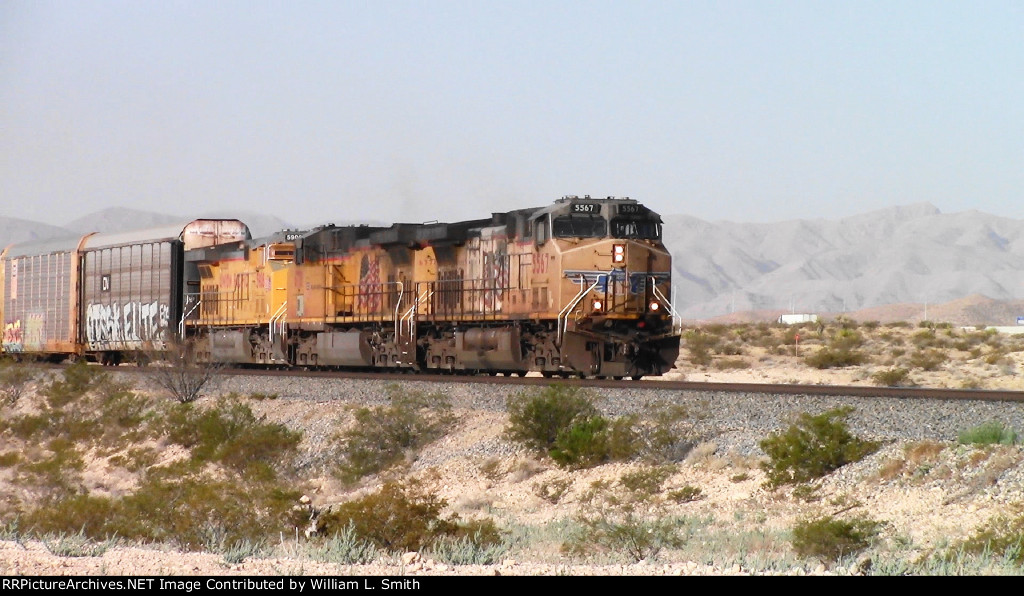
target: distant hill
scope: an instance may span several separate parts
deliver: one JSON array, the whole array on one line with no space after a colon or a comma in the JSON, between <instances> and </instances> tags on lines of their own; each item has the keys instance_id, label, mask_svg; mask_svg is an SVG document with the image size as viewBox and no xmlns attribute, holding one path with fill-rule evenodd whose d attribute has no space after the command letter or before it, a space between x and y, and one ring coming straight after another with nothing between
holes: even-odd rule
<instances>
[{"instance_id":1,"label":"distant hill","mask_svg":"<svg viewBox=\"0 0 1024 596\"><path fill-rule=\"evenodd\" d=\"M945 215L928 203L879 210L838 220L795 220L771 224L713 223L686 216L665 216L665 241L673 255L677 308L686 319L706 319L744 311L839 313L901 303L940 304L978 294L1000 302L1024 297L1024 222L973 211Z\"/></svg>"},{"instance_id":2,"label":"distant hill","mask_svg":"<svg viewBox=\"0 0 1024 596\"><path fill-rule=\"evenodd\" d=\"M112 207L84 216L66 224L66 228L83 234L93 232L103 233L137 229L153 228L176 223L182 221L186 217L156 213L121 207Z\"/></svg>"},{"instance_id":3,"label":"distant hill","mask_svg":"<svg viewBox=\"0 0 1024 596\"><path fill-rule=\"evenodd\" d=\"M75 232L69 229L22 219L4 217L0 217L0 251L8 244L62 237L75 235Z\"/></svg>"}]
</instances>

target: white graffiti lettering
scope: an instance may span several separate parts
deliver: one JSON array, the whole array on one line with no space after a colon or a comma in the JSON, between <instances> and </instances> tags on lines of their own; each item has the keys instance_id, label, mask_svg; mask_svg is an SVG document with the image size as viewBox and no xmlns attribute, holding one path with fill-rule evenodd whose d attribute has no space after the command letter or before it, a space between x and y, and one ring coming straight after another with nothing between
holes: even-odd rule
<instances>
[{"instance_id":1,"label":"white graffiti lettering","mask_svg":"<svg viewBox=\"0 0 1024 596\"><path fill-rule=\"evenodd\" d=\"M168 326L170 315L168 306L155 301L150 303L132 302L122 304L90 304L86 310L86 335L91 349L100 349L115 344L124 344L124 347L141 347L147 342L162 342Z\"/></svg>"}]
</instances>

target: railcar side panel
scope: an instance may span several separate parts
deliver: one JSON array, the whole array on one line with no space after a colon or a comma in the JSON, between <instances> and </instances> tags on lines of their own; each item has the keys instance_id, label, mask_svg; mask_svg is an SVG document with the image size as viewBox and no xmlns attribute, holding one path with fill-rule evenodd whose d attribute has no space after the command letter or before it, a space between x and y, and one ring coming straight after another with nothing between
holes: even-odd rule
<instances>
[{"instance_id":1,"label":"railcar side panel","mask_svg":"<svg viewBox=\"0 0 1024 596\"><path fill-rule=\"evenodd\" d=\"M88 351L129 351L151 349L165 344L181 315L181 247L178 241L163 240L85 250L83 254L83 341Z\"/></svg>"},{"instance_id":2,"label":"railcar side panel","mask_svg":"<svg viewBox=\"0 0 1024 596\"><path fill-rule=\"evenodd\" d=\"M42 355L75 354L79 352L77 344L77 294L78 248L81 238L74 238L15 245L6 250L3 259L3 332L2 347L4 352Z\"/></svg>"}]
</instances>

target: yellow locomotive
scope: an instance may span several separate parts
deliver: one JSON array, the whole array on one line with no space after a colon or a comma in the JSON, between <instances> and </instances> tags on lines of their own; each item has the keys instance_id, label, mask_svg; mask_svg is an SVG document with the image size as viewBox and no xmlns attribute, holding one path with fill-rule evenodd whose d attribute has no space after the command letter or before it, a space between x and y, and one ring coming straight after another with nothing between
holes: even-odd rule
<instances>
[{"instance_id":1,"label":"yellow locomotive","mask_svg":"<svg viewBox=\"0 0 1024 596\"><path fill-rule=\"evenodd\" d=\"M185 255L183 332L200 343L200 351L210 360L246 364L274 364L305 367L346 367L464 373L474 372L612 377L659 375L670 369L678 356L680 335L669 299L671 284L671 256L661 242L661 217L632 199L568 196L546 207L492 214L492 218L450 223L396 224L389 227L331 225L187 251Z\"/></svg>"}]
</instances>

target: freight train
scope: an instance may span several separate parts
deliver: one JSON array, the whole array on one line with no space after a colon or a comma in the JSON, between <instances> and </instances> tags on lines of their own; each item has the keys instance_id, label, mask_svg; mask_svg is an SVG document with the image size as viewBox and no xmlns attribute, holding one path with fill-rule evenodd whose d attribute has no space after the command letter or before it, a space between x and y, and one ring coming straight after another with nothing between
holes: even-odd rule
<instances>
[{"instance_id":1,"label":"freight train","mask_svg":"<svg viewBox=\"0 0 1024 596\"><path fill-rule=\"evenodd\" d=\"M163 228L12 245L0 252L0 319L3 323L2 351L16 356L52 359L84 358L112 365L175 341L189 341L199 359L237 365L524 375L532 370L550 376L632 377L662 374L672 368L680 349L680 330L670 301L671 257L662 242L662 218L633 199L567 196L544 207L492 214L490 218L449 223L340 226L328 225L300 231L286 230L255 240L241 221L201 219Z\"/></svg>"}]
</instances>

